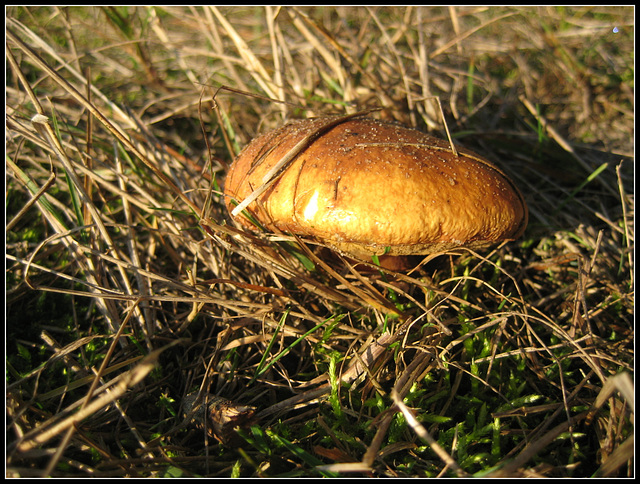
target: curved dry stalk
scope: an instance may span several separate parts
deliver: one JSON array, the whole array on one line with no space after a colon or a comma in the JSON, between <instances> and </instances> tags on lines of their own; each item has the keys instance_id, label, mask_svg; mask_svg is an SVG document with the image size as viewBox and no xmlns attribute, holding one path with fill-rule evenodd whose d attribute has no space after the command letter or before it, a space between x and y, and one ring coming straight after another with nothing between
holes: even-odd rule
<instances>
[{"instance_id":1,"label":"curved dry stalk","mask_svg":"<svg viewBox=\"0 0 640 484\"><path fill-rule=\"evenodd\" d=\"M453 469L459 477L465 477L469 475L466 472L460 468L456 461L447 453L414 416L410 409L404 404L395 389L392 393L392 397L395 404L405 417L412 428L419 436L422 439L429 444L429 445L443 462L445 462L446 466L443 472L448 468Z\"/></svg>"},{"instance_id":2,"label":"curved dry stalk","mask_svg":"<svg viewBox=\"0 0 640 484\"><path fill-rule=\"evenodd\" d=\"M106 406L111 404L121 397L144 379L155 366L161 353L177 343L177 341L169 344L150 353L134 368L125 373L120 375L103 386L101 391L102 395L87 403L84 398L66 409L65 413L69 413L74 407L82 406L77 412L67 416L63 414L58 415L40 427L26 434L14 446L19 452L26 452L50 440Z\"/></svg>"},{"instance_id":3,"label":"curved dry stalk","mask_svg":"<svg viewBox=\"0 0 640 484\"><path fill-rule=\"evenodd\" d=\"M125 135L124 131L110 120L78 91L45 62L41 59L39 55L23 42L9 29L7 29L7 36L11 42L18 46L36 65L44 71L62 87L81 105L90 111L91 115L100 121L107 130L111 133L130 151L141 161L186 204L197 214L199 210L184 194L173 182L169 177L159 170L157 166L135 146L133 142ZM44 112L38 113L44 116Z\"/></svg>"}]
</instances>

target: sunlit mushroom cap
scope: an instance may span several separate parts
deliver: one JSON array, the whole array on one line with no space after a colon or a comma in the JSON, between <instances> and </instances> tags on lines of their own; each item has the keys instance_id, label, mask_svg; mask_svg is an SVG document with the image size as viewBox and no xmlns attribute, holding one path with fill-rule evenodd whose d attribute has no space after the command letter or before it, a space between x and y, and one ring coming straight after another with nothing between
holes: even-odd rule
<instances>
[{"instance_id":1,"label":"sunlit mushroom cap","mask_svg":"<svg viewBox=\"0 0 640 484\"><path fill-rule=\"evenodd\" d=\"M493 164L471 151L458 148L456 157L448 142L399 125L363 117L347 118L323 117L293 122L255 138L239 155L230 168L225 184L226 203L230 211L260 188L264 191L244 209L267 230L284 232L313 238L344 253L362 258L375 254L401 255L434 253L460 247L476 249L519 237L526 228L528 213L523 197L510 179ZM239 212L234 218L245 226L255 228L254 224ZM267 174L282 160L285 166L272 176ZM265 191L263 184L270 179Z\"/></svg>"}]
</instances>

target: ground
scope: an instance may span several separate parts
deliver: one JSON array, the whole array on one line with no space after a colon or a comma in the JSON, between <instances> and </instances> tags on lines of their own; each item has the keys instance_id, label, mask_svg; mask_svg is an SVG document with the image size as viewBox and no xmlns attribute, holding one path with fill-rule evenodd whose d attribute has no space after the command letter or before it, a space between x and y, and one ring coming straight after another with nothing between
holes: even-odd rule
<instances>
[{"instance_id":1,"label":"ground","mask_svg":"<svg viewBox=\"0 0 640 484\"><path fill-rule=\"evenodd\" d=\"M7 476L15 476L509 476L633 476L634 140L634 9L630 7L308 7L7 7L6 152L6 271ZM374 267L366 273L309 240L242 229L229 218L221 188L230 162L252 138L294 118L351 113L374 108L373 117L394 120L446 139L444 120L454 140L498 164L522 191L531 214L524 237L481 253L466 250L426 257L415 271L401 274Z\"/></svg>"}]
</instances>

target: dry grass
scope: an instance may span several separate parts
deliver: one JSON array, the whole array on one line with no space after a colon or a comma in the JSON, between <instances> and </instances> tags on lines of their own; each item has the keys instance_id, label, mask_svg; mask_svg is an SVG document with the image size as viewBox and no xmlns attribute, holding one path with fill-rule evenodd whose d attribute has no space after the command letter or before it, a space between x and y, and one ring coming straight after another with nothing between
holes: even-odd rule
<instances>
[{"instance_id":1,"label":"dry grass","mask_svg":"<svg viewBox=\"0 0 640 484\"><path fill-rule=\"evenodd\" d=\"M633 225L634 29L632 8L281 8L33 8L7 8L8 62L6 89L7 476L296 476L348 474L366 476L624 476L633 475ZM252 137L291 118L383 107L378 115L445 136L431 96L440 96L453 137L494 161L513 177L529 203L532 218L524 238L481 255L463 251L426 260L416 272L405 275L376 271L364 275L307 242L280 235L246 233L230 223L219 188L230 160ZM241 436L229 429L241 421Z\"/></svg>"}]
</instances>

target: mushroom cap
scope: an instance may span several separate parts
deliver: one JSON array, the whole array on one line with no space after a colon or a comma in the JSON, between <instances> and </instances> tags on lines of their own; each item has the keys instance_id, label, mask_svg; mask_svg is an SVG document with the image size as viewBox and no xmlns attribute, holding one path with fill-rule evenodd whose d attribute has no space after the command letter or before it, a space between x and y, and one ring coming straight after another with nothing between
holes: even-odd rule
<instances>
[{"instance_id":1,"label":"mushroom cap","mask_svg":"<svg viewBox=\"0 0 640 484\"><path fill-rule=\"evenodd\" d=\"M457 148L457 157L448 142L400 125L363 117L323 117L292 122L256 138L240 153L229 169L224 188L229 212L262 185L264 176L292 150L297 153L277 174L272 184L245 208L265 229L311 237L346 254L361 258L384 254L391 255L430 254L459 247L480 248L521 236L527 224L528 212L524 199L511 180L491 162L468 150ZM246 227L255 228L254 224L241 213L235 218ZM293 147L302 142L302 150L298 152Z\"/></svg>"}]
</instances>

